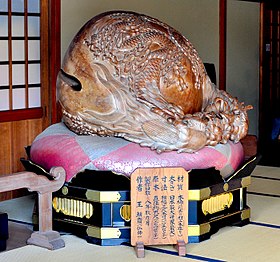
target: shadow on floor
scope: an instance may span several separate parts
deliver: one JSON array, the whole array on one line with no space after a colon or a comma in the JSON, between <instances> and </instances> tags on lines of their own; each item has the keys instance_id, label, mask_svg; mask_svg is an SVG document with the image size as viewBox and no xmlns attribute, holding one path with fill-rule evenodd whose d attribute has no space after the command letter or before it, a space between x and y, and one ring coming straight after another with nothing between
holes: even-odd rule
<instances>
[{"instance_id":1,"label":"shadow on floor","mask_svg":"<svg viewBox=\"0 0 280 262\"><path fill-rule=\"evenodd\" d=\"M7 246L6 251L21 247L25 246L28 244L26 242L28 238L30 238L31 235L33 231L32 230L32 226L25 224L18 223L9 221L9 226L8 224L9 232L9 237L7 241Z\"/></svg>"}]
</instances>

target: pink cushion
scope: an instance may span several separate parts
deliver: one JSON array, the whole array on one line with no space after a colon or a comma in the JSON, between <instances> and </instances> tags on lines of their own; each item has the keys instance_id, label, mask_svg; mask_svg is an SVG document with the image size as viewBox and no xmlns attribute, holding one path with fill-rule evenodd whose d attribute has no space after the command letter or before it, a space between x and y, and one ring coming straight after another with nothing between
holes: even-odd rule
<instances>
[{"instance_id":1,"label":"pink cushion","mask_svg":"<svg viewBox=\"0 0 280 262\"><path fill-rule=\"evenodd\" d=\"M81 136L70 131L62 122L49 127L38 136L31 145L31 149L30 156L31 160L40 165L48 170L54 166L62 166L66 171L67 176L66 181L70 181L77 173L86 169L97 170L108 170L128 176L138 167L182 167L187 170L194 169L203 169L213 167L220 171L222 176L226 177L233 173L244 160L243 146L239 143L235 144L231 142L224 145L220 144L214 147L206 147L193 154L172 152L167 152L159 154L146 147L142 147L137 144L127 141L121 138L92 136Z\"/></svg>"}]
</instances>

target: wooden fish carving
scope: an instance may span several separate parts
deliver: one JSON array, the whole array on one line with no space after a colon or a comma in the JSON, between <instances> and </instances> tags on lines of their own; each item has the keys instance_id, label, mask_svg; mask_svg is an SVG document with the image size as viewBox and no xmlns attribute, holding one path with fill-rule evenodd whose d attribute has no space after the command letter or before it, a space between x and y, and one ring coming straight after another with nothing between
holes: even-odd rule
<instances>
[{"instance_id":1,"label":"wooden fish carving","mask_svg":"<svg viewBox=\"0 0 280 262\"><path fill-rule=\"evenodd\" d=\"M70 129L79 134L123 137L128 140L151 148L160 152L174 150L181 152L194 152L208 145L215 145L219 143L226 143L229 139L237 142L247 134L248 126L247 110L251 108L240 103L226 92L218 90L206 73L204 66L195 49L189 41L177 31L163 22L151 17L131 12L113 11L101 14L93 18L84 25L73 39L65 55L63 63L57 79L57 85L59 100L62 107L64 122Z\"/></svg>"}]
</instances>

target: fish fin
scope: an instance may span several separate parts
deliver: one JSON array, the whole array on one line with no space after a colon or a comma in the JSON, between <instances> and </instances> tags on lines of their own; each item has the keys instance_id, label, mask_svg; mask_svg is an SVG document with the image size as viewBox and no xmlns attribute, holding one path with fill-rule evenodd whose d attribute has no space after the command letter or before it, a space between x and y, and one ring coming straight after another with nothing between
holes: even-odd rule
<instances>
[{"instance_id":1,"label":"fish fin","mask_svg":"<svg viewBox=\"0 0 280 262\"><path fill-rule=\"evenodd\" d=\"M166 144L175 144L177 143L179 139L178 134L176 128L172 126L166 122L158 120L151 120L143 123L142 128L145 134L153 140L159 142Z\"/></svg>"}]
</instances>

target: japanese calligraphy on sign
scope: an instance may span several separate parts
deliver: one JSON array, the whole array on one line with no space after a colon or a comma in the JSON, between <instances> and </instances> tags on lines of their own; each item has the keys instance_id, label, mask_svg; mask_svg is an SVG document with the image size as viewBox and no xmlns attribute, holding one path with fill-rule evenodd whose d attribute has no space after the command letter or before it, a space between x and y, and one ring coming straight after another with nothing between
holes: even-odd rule
<instances>
[{"instance_id":1,"label":"japanese calligraphy on sign","mask_svg":"<svg viewBox=\"0 0 280 262\"><path fill-rule=\"evenodd\" d=\"M188 236L188 173L182 168L141 168L136 170L131 176L131 243L134 247L137 242L143 242L144 245L169 244L176 244L178 240L182 240L187 244Z\"/></svg>"}]
</instances>

